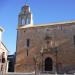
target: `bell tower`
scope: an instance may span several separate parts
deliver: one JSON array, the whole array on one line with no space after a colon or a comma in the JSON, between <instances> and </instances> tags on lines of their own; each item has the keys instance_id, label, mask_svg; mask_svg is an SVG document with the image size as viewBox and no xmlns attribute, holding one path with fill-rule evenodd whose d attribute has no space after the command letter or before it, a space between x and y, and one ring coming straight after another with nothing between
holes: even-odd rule
<instances>
[{"instance_id":1,"label":"bell tower","mask_svg":"<svg viewBox=\"0 0 75 75\"><path fill-rule=\"evenodd\" d=\"M33 25L32 13L31 14L30 7L26 4L22 8L18 16L18 29L17 29L17 41L16 41L16 64L15 64L15 70L16 72L25 72L26 71L26 72L29 71L29 68L24 65L27 65L27 63L30 58L29 58L28 54L29 55L30 38L26 38L26 34L25 33L26 28L21 29L21 28L26 26L26 27L32 27ZM24 31L23 30L24 30ZM29 58L29 59L28 59ZM28 69L27 68L28 68ZM32 69L31 70L32 70Z\"/></svg>"},{"instance_id":2,"label":"bell tower","mask_svg":"<svg viewBox=\"0 0 75 75\"><path fill-rule=\"evenodd\" d=\"M20 13L18 17L18 26L30 25L31 27L33 24L32 13L31 14L30 8L26 3L22 8Z\"/></svg>"}]
</instances>

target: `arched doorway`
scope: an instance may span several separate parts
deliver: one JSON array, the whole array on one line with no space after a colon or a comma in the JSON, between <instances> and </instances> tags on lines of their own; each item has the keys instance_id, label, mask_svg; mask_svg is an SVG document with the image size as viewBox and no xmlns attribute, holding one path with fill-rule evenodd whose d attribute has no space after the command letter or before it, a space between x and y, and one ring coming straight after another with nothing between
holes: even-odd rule
<instances>
[{"instance_id":1,"label":"arched doorway","mask_svg":"<svg viewBox=\"0 0 75 75\"><path fill-rule=\"evenodd\" d=\"M48 56L45 60L45 71L52 71L53 67L53 62L51 58L49 57Z\"/></svg>"}]
</instances>

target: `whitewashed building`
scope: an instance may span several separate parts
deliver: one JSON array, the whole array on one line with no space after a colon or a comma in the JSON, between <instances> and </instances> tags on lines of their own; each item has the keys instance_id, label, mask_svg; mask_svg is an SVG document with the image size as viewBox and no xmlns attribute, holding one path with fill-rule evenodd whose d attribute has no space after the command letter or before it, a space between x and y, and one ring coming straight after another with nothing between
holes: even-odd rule
<instances>
[{"instance_id":1,"label":"whitewashed building","mask_svg":"<svg viewBox=\"0 0 75 75\"><path fill-rule=\"evenodd\" d=\"M8 63L7 59L8 51L6 47L2 41L2 34L4 30L1 26L0 29L0 73L2 71L7 72L8 70Z\"/></svg>"}]
</instances>

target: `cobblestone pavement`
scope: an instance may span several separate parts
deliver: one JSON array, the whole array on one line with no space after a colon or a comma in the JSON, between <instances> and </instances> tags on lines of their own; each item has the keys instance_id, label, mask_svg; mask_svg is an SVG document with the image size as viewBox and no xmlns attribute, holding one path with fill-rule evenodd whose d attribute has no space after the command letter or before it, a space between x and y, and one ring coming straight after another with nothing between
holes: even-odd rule
<instances>
[{"instance_id":1,"label":"cobblestone pavement","mask_svg":"<svg viewBox=\"0 0 75 75\"><path fill-rule=\"evenodd\" d=\"M11 73L4 74L0 73L0 75L75 75L75 73L73 74L41 74L37 73L39 74L31 73L15 73L11 72Z\"/></svg>"},{"instance_id":2,"label":"cobblestone pavement","mask_svg":"<svg viewBox=\"0 0 75 75\"><path fill-rule=\"evenodd\" d=\"M27 73L8 73L6 74L2 74L5 75L75 75L75 74L39 74ZM1 74L0 73L0 75L1 75Z\"/></svg>"},{"instance_id":3,"label":"cobblestone pavement","mask_svg":"<svg viewBox=\"0 0 75 75\"><path fill-rule=\"evenodd\" d=\"M5 75L34 75L36 74L30 73L8 73Z\"/></svg>"}]
</instances>

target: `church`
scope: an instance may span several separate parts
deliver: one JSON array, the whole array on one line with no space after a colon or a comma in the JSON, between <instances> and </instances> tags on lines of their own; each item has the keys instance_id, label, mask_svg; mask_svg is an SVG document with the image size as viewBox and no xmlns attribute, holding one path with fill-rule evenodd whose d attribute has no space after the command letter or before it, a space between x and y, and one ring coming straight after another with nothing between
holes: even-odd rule
<instances>
[{"instance_id":1,"label":"church","mask_svg":"<svg viewBox=\"0 0 75 75\"><path fill-rule=\"evenodd\" d=\"M56 73L54 72L61 73L71 73L75 72L75 21L59 22L46 24L42 24L34 25L33 23L33 19L31 11L29 6L27 4L22 7L21 11L18 16L18 25L17 32L16 49L16 57L15 68L15 72L31 72L48 73Z\"/></svg>"}]
</instances>

